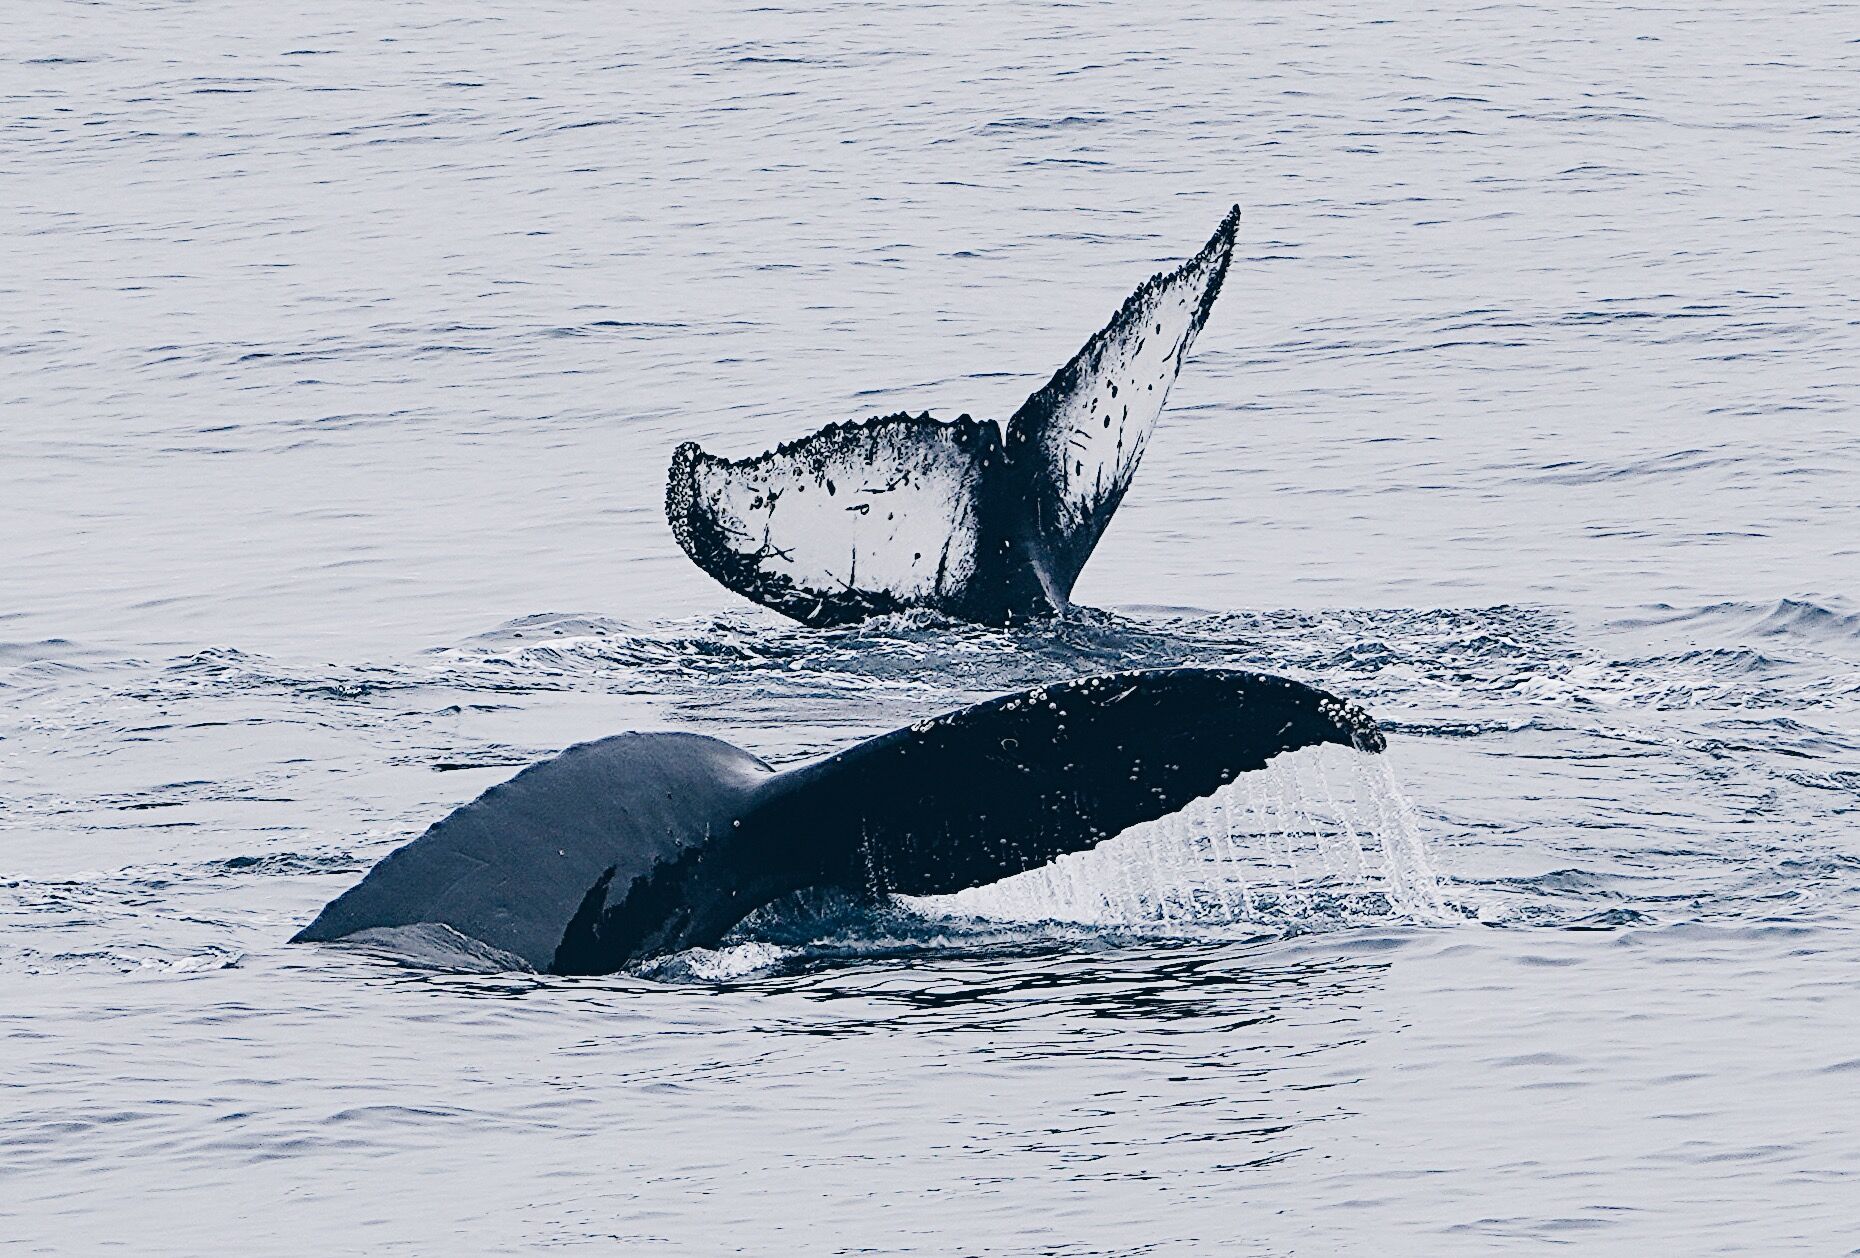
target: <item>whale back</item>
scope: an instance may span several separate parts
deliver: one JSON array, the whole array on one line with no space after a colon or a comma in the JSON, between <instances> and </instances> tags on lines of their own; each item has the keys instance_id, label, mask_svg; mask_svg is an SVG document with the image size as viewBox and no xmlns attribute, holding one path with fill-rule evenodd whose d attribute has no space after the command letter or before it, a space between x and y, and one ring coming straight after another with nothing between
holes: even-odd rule
<instances>
[{"instance_id":1,"label":"whale back","mask_svg":"<svg viewBox=\"0 0 1860 1258\"><path fill-rule=\"evenodd\" d=\"M558 972L606 973L643 958L717 942L753 909L805 886L835 885L867 897L948 892L995 881L1086 849L1136 824L1166 815L1285 752L1326 742L1380 752L1382 736L1363 711L1295 681L1232 670L1184 668L1126 673L1043 687L917 723L762 781L737 825L631 882L614 879L594 887L569 928L554 962Z\"/></svg>"},{"instance_id":2,"label":"whale back","mask_svg":"<svg viewBox=\"0 0 1860 1258\"><path fill-rule=\"evenodd\" d=\"M718 944L747 914L795 890L831 884L868 896L949 892L1025 872L1180 808L1285 752L1326 742L1380 752L1382 736L1361 709L1293 681L1235 670L1183 668L1119 674L1036 688L895 730L809 765L777 773L753 755L711 737L671 733L627 734L573 747L466 804L394 853L320 913L297 940L329 940L378 928L440 926L552 973L607 973L656 955Z\"/></svg>"},{"instance_id":3,"label":"whale back","mask_svg":"<svg viewBox=\"0 0 1860 1258\"><path fill-rule=\"evenodd\" d=\"M570 922L591 888L604 877L645 878L728 829L772 771L760 759L722 740L681 732L627 733L577 745L484 792L381 861L360 883L327 905L296 941L333 940L367 928L443 924L474 940L516 955L536 970L550 970Z\"/></svg>"},{"instance_id":4,"label":"whale back","mask_svg":"<svg viewBox=\"0 0 1860 1258\"><path fill-rule=\"evenodd\" d=\"M783 774L764 787L745 830L843 834L834 846L844 860L833 880L869 894L936 894L977 886L1043 866L1061 855L1086 850L1136 824L1168 815L1287 752L1326 743L1380 752L1383 737L1361 709L1289 679L1235 670L1178 667L1087 678L1004 697L881 736L816 764Z\"/></svg>"}]
</instances>

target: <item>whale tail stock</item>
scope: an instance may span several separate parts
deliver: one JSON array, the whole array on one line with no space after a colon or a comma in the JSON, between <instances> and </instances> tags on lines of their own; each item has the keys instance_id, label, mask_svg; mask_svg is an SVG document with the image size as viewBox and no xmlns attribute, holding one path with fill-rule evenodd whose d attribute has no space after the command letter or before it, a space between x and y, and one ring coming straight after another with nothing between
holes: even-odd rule
<instances>
[{"instance_id":1,"label":"whale tail stock","mask_svg":"<svg viewBox=\"0 0 1860 1258\"><path fill-rule=\"evenodd\" d=\"M1194 258L1143 283L1096 334L1001 426L964 415L950 421L903 413L835 425L756 457L732 461L711 456L689 441L676 450L668 476L666 510L674 534L691 559L728 588L807 624L835 624L909 607L926 607L973 620L1004 623L1057 613L1066 606L1073 584L1126 492L1183 362L1217 298L1232 256L1240 214L1236 205Z\"/></svg>"},{"instance_id":2,"label":"whale tail stock","mask_svg":"<svg viewBox=\"0 0 1860 1258\"><path fill-rule=\"evenodd\" d=\"M805 766L781 772L721 740L683 733L625 734L573 747L487 791L384 859L358 884L330 903L296 940L332 940L370 929L436 924L556 973L604 973L651 956L716 943L750 912L795 890L834 885L865 895L939 893L991 882L1091 847L1133 825L1173 812L1286 751L1328 742L1380 752L1382 736L1362 710L1294 681L1231 670L1184 668L1119 674L1033 689L899 729Z\"/></svg>"}]
</instances>

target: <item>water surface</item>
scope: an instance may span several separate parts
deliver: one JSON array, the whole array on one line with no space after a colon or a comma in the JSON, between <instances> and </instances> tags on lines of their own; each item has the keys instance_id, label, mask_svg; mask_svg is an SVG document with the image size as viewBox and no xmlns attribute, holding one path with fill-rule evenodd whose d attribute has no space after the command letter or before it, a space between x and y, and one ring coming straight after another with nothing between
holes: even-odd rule
<instances>
[{"instance_id":1,"label":"water surface","mask_svg":"<svg viewBox=\"0 0 1860 1258\"><path fill-rule=\"evenodd\" d=\"M0 1232L26 1253L504 1252L1150 1254L1856 1252L1860 1053L1860 407L1851 11L1827 6L823 5L635 11L560 5L43 3L0 18L0 163L10 202L0 230ZM457 973L281 941L374 861L452 806L567 743L626 728L696 728L788 762L1002 690L1096 670L1220 662L1284 673L1362 701L1391 733L1389 760L1425 835L1447 911L1047 925L832 912L783 920L675 971L590 980ZM1015 635L909 618L823 634L742 605L683 559L660 515L663 469L679 439L742 455L828 422L902 408L1005 416L1148 274L1195 247L1234 201L1246 209L1235 265L1128 498L1076 593L1105 612Z\"/></svg>"}]
</instances>

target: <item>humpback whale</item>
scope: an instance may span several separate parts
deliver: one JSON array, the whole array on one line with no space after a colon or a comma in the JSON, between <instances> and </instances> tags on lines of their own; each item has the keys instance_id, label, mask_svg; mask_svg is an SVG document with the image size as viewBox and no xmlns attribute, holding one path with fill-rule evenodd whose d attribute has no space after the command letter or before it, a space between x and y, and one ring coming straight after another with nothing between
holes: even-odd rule
<instances>
[{"instance_id":1,"label":"humpback whale","mask_svg":"<svg viewBox=\"0 0 1860 1258\"><path fill-rule=\"evenodd\" d=\"M735 461L714 457L688 441L674 453L667 482L666 513L676 539L695 563L729 589L806 624L831 625L910 608L926 608L965 619L1000 625L1062 613L1078 576L1127 490L1175 379L1220 290L1232 254L1240 213L1236 205L1194 258L1143 283L1101 329L1002 425L963 414L949 421L901 413L833 425L759 456Z\"/></svg>"},{"instance_id":2,"label":"humpback whale","mask_svg":"<svg viewBox=\"0 0 1860 1258\"><path fill-rule=\"evenodd\" d=\"M356 885L328 904L293 941L327 941L378 928L443 926L542 972L611 973L654 956L717 943L749 913L789 893L815 887L838 887L863 898L951 892L1024 872L1180 809L1287 751L1327 742L1381 753L1385 741L1372 719L1357 706L1291 680L1236 670L1179 667L1092 677L1008 695L878 736L825 759L781 771L719 738L676 732L621 734L572 747L488 790L383 859Z\"/></svg>"}]
</instances>

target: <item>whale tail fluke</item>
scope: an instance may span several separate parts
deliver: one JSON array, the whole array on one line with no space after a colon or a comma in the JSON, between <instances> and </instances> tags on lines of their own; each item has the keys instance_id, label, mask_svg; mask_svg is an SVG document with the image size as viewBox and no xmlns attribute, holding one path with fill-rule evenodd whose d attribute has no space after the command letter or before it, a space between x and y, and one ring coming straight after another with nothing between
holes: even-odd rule
<instances>
[{"instance_id":1,"label":"whale tail fluke","mask_svg":"<svg viewBox=\"0 0 1860 1258\"><path fill-rule=\"evenodd\" d=\"M1234 205L1202 250L1175 270L1152 277L1127 298L1114 317L1018 409L1007 425L1006 442L1011 462L1022 468L1038 537L1053 579L1068 593L1129 486L1189 350L1205 324L1229 268L1241 213Z\"/></svg>"},{"instance_id":2,"label":"whale tail fluke","mask_svg":"<svg viewBox=\"0 0 1860 1258\"><path fill-rule=\"evenodd\" d=\"M917 606L994 624L1052 614L1064 609L1073 584L1130 484L1173 383L1218 294L1229 265L1240 220L1235 206L1200 252L1179 267L1147 280L1056 374L1024 403L1004 427L964 415L952 421L900 414L832 426L758 457L732 461L715 457L686 442L673 455L665 508L675 536L693 561L729 589L808 624L834 624Z\"/></svg>"},{"instance_id":3,"label":"whale tail fluke","mask_svg":"<svg viewBox=\"0 0 1860 1258\"><path fill-rule=\"evenodd\" d=\"M604 974L654 956L717 943L749 912L808 887L839 887L863 895L943 893L995 881L1091 847L1136 824L1169 814L1287 751L1328 742L1380 752L1382 735L1360 709L1293 681L1230 670L1187 668L1121 674L1037 688L895 730L815 763L778 773L752 755L717 739L682 733L626 734L572 747L469 802L379 863L362 881L326 906L296 940L333 940L371 931L440 926L543 972Z\"/></svg>"}]
</instances>

